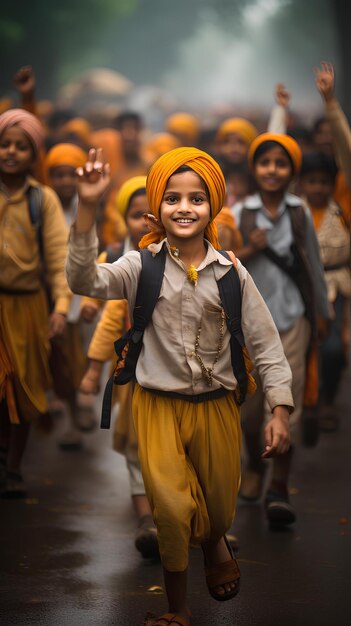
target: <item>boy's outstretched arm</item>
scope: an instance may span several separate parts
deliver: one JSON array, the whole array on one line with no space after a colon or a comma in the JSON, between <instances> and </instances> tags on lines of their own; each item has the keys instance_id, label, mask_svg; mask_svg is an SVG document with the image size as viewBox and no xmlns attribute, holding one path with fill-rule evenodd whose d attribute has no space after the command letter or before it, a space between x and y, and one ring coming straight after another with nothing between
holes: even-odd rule
<instances>
[{"instance_id":1,"label":"boy's outstretched arm","mask_svg":"<svg viewBox=\"0 0 351 626\"><path fill-rule=\"evenodd\" d=\"M22 66L16 73L14 77L14 84L21 98L20 106L24 109L33 114L36 115L37 111L36 100L35 96L36 84L36 79L34 71L31 66Z\"/></svg>"},{"instance_id":2,"label":"boy's outstretched arm","mask_svg":"<svg viewBox=\"0 0 351 626\"><path fill-rule=\"evenodd\" d=\"M335 95L335 75L333 65L327 62L322 62L319 67L314 68L315 82L317 88L325 104L326 115L331 127L338 164L342 169L346 179L347 184L351 189L351 130L347 119Z\"/></svg>"},{"instance_id":3,"label":"boy's outstretched arm","mask_svg":"<svg viewBox=\"0 0 351 626\"><path fill-rule=\"evenodd\" d=\"M267 131L274 133L281 133L285 134L287 132L288 118L288 109L291 97L284 84L278 83L275 87L275 96L276 104L272 108L269 120L267 127Z\"/></svg>"}]
</instances>

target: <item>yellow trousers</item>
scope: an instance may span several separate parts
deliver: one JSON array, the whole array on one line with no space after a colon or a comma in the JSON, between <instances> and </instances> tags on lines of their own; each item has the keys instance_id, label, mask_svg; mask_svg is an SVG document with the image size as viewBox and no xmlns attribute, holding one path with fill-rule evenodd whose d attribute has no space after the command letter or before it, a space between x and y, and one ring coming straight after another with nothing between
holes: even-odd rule
<instances>
[{"instance_id":1,"label":"yellow trousers","mask_svg":"<svg viewBox=\"0 0 351 626\"><path fill-rule=\"evenodd\" d=\"M19 423L21 418L30 421L36 419L47 411L47 404L46 391L51 385L51 377L49 366L48 311L46 293L42 290L35 293L21 294L0 294L0 399L5 398L11 423Z\"/></svg>"},{"instance_id":2,"label":"yellow trousers","mask_svg":"<svg viewBox=\"0 0 351 626\"><path fill-rule=\"evenodd\" d=\"M234 517L238 490L240 485L240 455L241 443L240 412L232 393L218 399L196 404L184 400L157 396L136 385L133 397L133 414L138 442L138 451L146 492L157 528L161 559L164 566L168 571L183 571L187 568L189 544L202 542L208 539L218 540L230 527Z\"/></svg>"}]
</instances>

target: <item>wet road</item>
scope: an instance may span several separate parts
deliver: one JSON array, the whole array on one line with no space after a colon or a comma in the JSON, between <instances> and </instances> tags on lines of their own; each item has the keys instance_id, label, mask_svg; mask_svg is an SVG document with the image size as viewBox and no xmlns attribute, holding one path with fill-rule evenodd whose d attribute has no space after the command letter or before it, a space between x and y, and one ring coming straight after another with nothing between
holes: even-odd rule
<instances>
[{"instance_id":1,"label":"wet road","mask_svg":"<svg viewBox=\"0 0 351 626\"><path fill-rule=\"evenodd\" d=\"M49 438L33 432L24 467L30 493L27 501L0 501L0 574L1 578L0 623L5 626L141 626L147 609L159 615L166 607L165 595L148 592L151 586L163 584L160 563L143 560L134 548L135 521L130 502L128 476L123 457L111 451L111 433L99 430L85 436L85 449L80 452L61 452L56 443L63 426L62 420L56 422L57 428ZM351 376L350 370L344 380L339 402L342 417L339 433L323 434L316 448L303 448L298 452L292 482L292 501L299 514L294 529L275 533L267 528L261 505L240 504L232 532L238 536L240 543L238 555L242 573L241 591L237 598L228 603L217 603L209 597L205 586L201 550L192 549L189 588L190 603L193 615L192 626L345 626L351 624L351 538L350 533L351 503Z\"/></svg>"}]
</instances>

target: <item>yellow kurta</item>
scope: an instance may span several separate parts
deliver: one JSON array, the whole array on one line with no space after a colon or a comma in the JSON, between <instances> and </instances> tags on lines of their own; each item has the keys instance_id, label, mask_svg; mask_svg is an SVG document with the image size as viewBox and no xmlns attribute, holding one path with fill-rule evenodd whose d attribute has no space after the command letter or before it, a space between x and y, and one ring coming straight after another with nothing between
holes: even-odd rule
<instances>
[{"instance_id":1,"label":"yellow kurta","mask_svg":"<svg viewBox=\"0 0 351 626\"><path fill-rule=\"evenodd\" d=\"M105 362L111 360L114 366L116 357L114 350L114 343L124 332L129 325L128 305L126 300L111 300L106 303L101 319L98 324L89 347L88 357L95 360ZM137 444L131 409L132 395L132 384L115 386L114 391L114 400L119 403L119 410L117 419L115 423L113 438L113 446L116 451L125 454L130 459L137 461Z\"/></svg>"},{"instance_id":2,"label":"yellow kurta","mask_svg":"<svg viewBox=\"0 0 351 626\"><path fill-rule=\"evenodd\" d=\"M49 349L48 330L48 314L47 295L42 286L42 267L36 230L30 220L28 205L25 193L29 184L33 186L39 185L34 179L28 178L25 187L9 197L4 190L0 190L0 346L3 354L0 360L0 399L5 398L9 410L11 423L18 423L21 419L30 420L47 411L47 404L45 392L50 386L51 380L48 362ZM64 314L68 311L71 295L64 274L64 264L66 252L67 231L61 206L55 193L49 187L42 187L42 230L45 260L45 274L50 287L55 311Z\"/></svg>"}]
</instances>

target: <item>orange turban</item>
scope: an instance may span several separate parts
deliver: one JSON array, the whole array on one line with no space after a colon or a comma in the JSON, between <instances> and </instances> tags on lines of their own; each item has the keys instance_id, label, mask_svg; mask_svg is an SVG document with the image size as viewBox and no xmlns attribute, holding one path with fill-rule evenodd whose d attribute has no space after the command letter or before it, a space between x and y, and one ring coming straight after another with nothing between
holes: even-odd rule
<instances>
[{"instance_id":1,"label":"orange turban","mask_svg":"<svg viewBox=\"0 0 351 626\"><path fill-rule=\"evenodd\" d=\"M302 159L302 152L300 147L296 141L291 137L289 135L277 133L272 133L266 132L258 135L249 148L248 158L250 167L252 168L255 154L258 148L263 144L271 141L276 143L283 147L290 157L293 164L294 174L298 173L301 167Z\"/></svg>"},{"instance_id":2,"label":"orange turban","mask_svg":"<svg viewBox=\"0 0 351 626\"><path fill-rule=\"evenodd\" d=\"M5 112L10 109L13 105L13 101L9 98L5 97L4 98L0 98L0 114L4 113Z\"/></svg>"},{"instance_id":3,"label":"orange turban","mask_svg":"<svg viewBox=\"0 0 351 626\"><path fill-rule=\"evenodd\" d=\"M169 133L157 133L145 144L144 149L145 156L147 161L151 164L158 158L167 152L180 146L180 141L173 135Z\"/></svg>"},{"instance_id":4,"label":"orange turban","mask_svg":"<svg viewBox=\"0 0 351 626\"><path fill-rule=\"evenodd\" d=\"M230 232L232 236L232 249L235 250L242 247L243 243L241 235L236 223L235 219L229 207L223 207L222 209L215 219L217 226L223 226L227 228Z\"/></svg>"},{"instance_id":5,"label":"orange turban","mask_svg":"<svg viewBox=\"0 0 351 626\"><path fill-rule=\"evenodd\" d=\"M179 134L187 138L192 142L196 141L198 137L200 128L199 123L195 116L188 113L183 112L179 112L172 115L167 118L166 123L166 130L171 133L178 135Z\"/></svg>"},{"instance_id":6,"label":"orange turban","mask_svg":"<svg viewBox=\"0 0 351 626\"><path fill-rule=\"evenodd\" d=\"M63 134L67 134L68 135L72 134L77 136L87 147L91 145L91 136L92 130L91 126L88 121L83 118L77 117L72 119L65 123L62 129Z\"/></svg>"},{"instance_id":7,"label":"orange turban","mask_svg":"<svg viewBox=\"0 0 351 626\"><path fill-rule=\"evenodd\" d=\"M38 154L43 146L44 134L44 128L36 116L23 109L10 109L0 115L0 137L6 129L13 126L18 126L26 135L30 141L35 153Z\"/></svg>"},{"instance_id":8,"label":"orange turban","mask_svg":"<svg viewBox=\"0 0 351 626\"><path fill-rule=\"evenodd\" d=\"M222 208L226 191L224 176L217 162L208 154L196 148L186 147L181 147L168 152L159 158L152 166L147 177L146 187L148 203L151 212L158 220L160 216L160 208L167 185L169 179L176 170L183 165L186 165L199 175L208 187L211 212L211 220L206 228L204 236L215 248L220 249L218 240L217 227L213 221L216 216ZM149 244L161 241L166 235L165 230L160 228L157 232L153 231L144 236L138 246L145 249Z\"/></svg>"},{"instance_id":9,"label":"orange turban","mask_svg":"<svg viewBox=\"0 0 351 626\"><path fill-rule=\"evenodd\" d=\"M45 175L48 177L50 169L61 166L69 166L75 169L84 166L87 160L87 154L80 148L74 144L66 143L60 143L51 148L47 154L44 161Z\"/></svg>"},{"instance_id":10,"label":"orange turban","mask_svg":"<svg viewBox=\"0 0 351 626\"><path fill-rule=\"evenodd\" d=\"M124 217L129 206L131 198L135 192L143 189L146 194L146 176L135 176L126 181L121 187L117 194L116 201L116 207L120 214Z\"/></svg>"},{"instance_id":11,"label":"orange turban","mask_svg":"<svg viewBox=\"0 0 351 626\"><path fill-rule=\"evenodd\" d=\"M232 134L238 134L249 146L258 134L257 129L247 120L243 118L229 118L222 123L219 127L217 133L217 140L223 140L227 135Z\"/></svg>"},{"instance_id":12,"label":"orange turban","mask_svg":"<svg viewBox=\"0 0 351 626\"><path fill-rule=\"evenodd\" d=\"M120 134L117 130L110 128L104 128L92 132L91 137L91 145L96 148L102 148L104 160L110 164L112 179L125 164L121 146L121 139Z\"/></svg>"}]
</instances>

